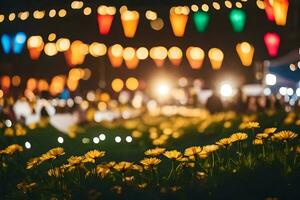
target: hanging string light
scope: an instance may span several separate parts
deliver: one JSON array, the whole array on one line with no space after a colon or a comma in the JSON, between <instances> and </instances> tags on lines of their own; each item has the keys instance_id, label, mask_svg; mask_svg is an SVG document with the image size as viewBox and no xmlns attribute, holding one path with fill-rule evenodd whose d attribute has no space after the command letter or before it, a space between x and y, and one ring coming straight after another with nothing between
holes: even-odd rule
<instances>
[{"instance_id":1,"label":"hanging string light","mask_svg":"<svg viewBox=\"0 0 300 200\"><path fill-rule=\"evenodd\" d=\"M164 64L165 58L167 57L168 53L167 49L165 47L161 46L155 46L157 47L152 47L150 50L150 56L153 60L155 63L157 67L162 67Z\"/></svg>"},{"instance_id":2,"label":"hanging string light","mask_svg":"<svg viewBox=\"0 0 300 200\"><path fill-rule=\"evenodd\" d=\"M273 6L273 10L276 24L280 26L285 26L286 24L288 12L289 2L288 0L274 0Z\"/></svg>"},{"instance_id":3,"label":"hanging string light","mask_svg":"<svg viewBox=\"0 0 300 200\"><path fill-rule=\"evenodd\" d=\"M138 26L139 20L139 13L137 11L133 11L127 10L121 13L121 20L124 33L125 36L129 38L133 38L134 37Z\"/></svg>"},{"instance_id":4,"label":"hanging string light","mask_svg":"<svg viewBox=\"0 0 300 200\"><path fill-rule=\"evenodd\" d=\"M120 44L116 44L114 45L110 47L109 47L108 51L108 55L110 62L113 67L120 67L122 65L123 59L123 48Z\"/></svg>"}]
</instances>

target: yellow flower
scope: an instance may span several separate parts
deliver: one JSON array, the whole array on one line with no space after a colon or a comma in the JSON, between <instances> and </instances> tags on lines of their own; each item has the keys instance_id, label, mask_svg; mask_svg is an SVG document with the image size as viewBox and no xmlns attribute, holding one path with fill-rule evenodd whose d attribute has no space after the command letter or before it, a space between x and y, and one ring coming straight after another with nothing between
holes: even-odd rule
<instances>
[{"instance_id":1,"label":"yellow flower","mask_svg":"<svg viewBox=\"0 0 300 200\"><path fill-rule=\"evenodd\" d=\"M105 152L104 151L92 150L90 151L88 151L84 156L83 162L85 163L89 162L91 163L95 163L95 159L98 158L100 158L104 156L105 154Z\"/></svg>"},{"instance_id":2,"label":"yellow flower","mask_svg":"<svg viewBox=\"0 0 300 200\"><path fill-rule=\"evenodd\" d=\"M202 180L206 178L207 176L208 175L204 172L198 172L196 173L196 177L198 180Z\"/></svg>"},{"instance_id":3,"label":"yellow flower","mask_svg":"<svg viewBox=\"0 0 300 200\"><path fill-rule=\"evenodd\" d=\"M68 160L67 160L70 166L72 166L81 164L82 160L83 162L84 157L82 156L70 156L72 157L68 158Z\"/></svg>"},{"instance_id":4,"label":"yellow flower","mask_svg":"<svg viewBox=\"0 0 300 200\"><path fill-rule=\"evenodd\" d=\"M55 148L51 149L45 154L48 154L50 157L57 158L57 157L65 154L64 149L60 147Z\"/></svg>"},{"instance_id":5,"label":"yellow flower","mask_svg":"<svg viewBox=\"0 0 300 200\"><path fill-rule=\"evenodd\" d=\"M236 134L232 134L230 137L232 141L233 142L242 140L246 140L248 137L249 136L245 133L234 133Z\"/></svg>"},{"instance_id":6,"label":"yellow flower","mask_svg":"<svg viewBox=\"0 0 300 200\"><path fill-rule=\"evenodd\" d=\"M39 165L40 161L40 158L39 157L35 157L35 158L30 159L27 163L26 169L30 169L35 166Z\"/></svg>"},{"instance_id":7,"label":"yellow flower","mask_svg":"<svg viewBox=\"0 0 300 200\"><path fill-rule=\"evenodd\" d=\"M249 129L260 128L260 126L258 122L244 122L238 127L241 129Z\"/></svg>"},{"instance_id":8,"label":"yellow flower","mask_svg":"<svg viewBox=\"0 0 300 200\"><path fill-rule=\"evenodd\" d=\"M32 190L34 186L35 188L36 184L35 182L30 183L22 182L20 183L18 183L17 186L18 189L23 191L25 193Z\"/></svg>"},{"instance_id":9,"label":"yellow flower","mask_svg":"<svg viewBox=\"0 0 300 200\"><path fill-rule=\"evenodd\" d=\"M4 135L10 137L14 136L14 132L13 128L6 128L4 132Z\"/></svg>"},{"instance_id":10,"label":"yellow flower","mask_svg":"<svg viewBox=\"0 0 300 200\"><path fill-rule=\"evenodd\" d=\"M124 171L130 169L133 164L133 163L125 161L122 161L120 162L116 164L115 163L114 169L118 171Z\"/></svg>"},{"instance_id":11,"label":"yellow flower","mask_svg":"<svg viewBox=\"0 0 300 200\"><path fill-rule=\"evenodd\" d=\"M138 188L141 189L142 189L146 188L147 184L148 183L140 183L139 185L138 183Z\"/></svg>"},{"instance_id":12,"label":"yellow flower","mask_svg":"<svg viewBox=\"0 0 300 200\"><path fill-rule=\"evenodd\" d=\"M163 153L163 155L170 159L175 160L177 160L181 158L182 157L182 153L176 150L170 150L172 151L167 151Z\"/></svg>"},{"instance_id":13,"label":"yellow flower","mask_svg":"<svg viewBox=\"0 0 300 200\"><path fill-rule=\"evenodd\" d=\"M264 133L267 134L272 134L278 129L273 127L272 128L268 128L264 129Z\"/></svg>"},{"instance_id":14,"label":"yellow flower","mask_svg":"<svg viewBox=\"0 0 300 200\"><path fill-rule=\"evenodd\" d=\"M204 149L202 149L202 151L198 153L198 156L203 159L208 157L209 152L208 152Z\"/></svg>"},{"instance_id":15,"label":"yellow flower","mask_svg":"<svg viewBox=\"0 0 300 200\"><path fill-rule=\"evenodd\" d=\"M296 149L296 153L300 154L300 146L297 146Z\"/></svg>"},{"instance_id":16,"label":"yellow flower","mask_svg":"<svg viewBox=\"0 0 300 200\"><path fill-rule=\"evenodd\" d=\"M22 125L18 123L15 125L16 135L17 136L22 136L26 135L26 131L22 126Z\"/></svg>"},{"instance_id":17,"label":"yellow flower","mask_svg":"<svg viewBox=\"0 0 300 200\"><path fill-rule=\"evenodd\" d=\"M203 149L199 146L193 146L191 147L190 147L186 149L185 148L184 155L189 157L190 156L196 155L198 153Z\"/></svg>"},{"instance_id":18,"label":"yellow flower","mask_svg":"<svg viewBox=\"0 0 300 200\"><path fill-rule=\"evenodd\" d=\"M158 156L162 154L165 150L165 148L161 148L157 147L153 149L150 149L144 152L145 155L148 156Z\"/></svg>"},{"instance_id":19,"label":"yellow flower","mask_svg":"<svg viewBox=\"0 0 300 200\"><path fill-rule=\"evenodd\" d=\"M145 169L148 169L154 167L154 166L159 164L161 161L160 159L153 157L149 157L151 158L145 158L139 162L143 165L144 165Z\"/></svg>"},{"instance_id":20,"label":"yellow flower","mask_svg":"<svg viewBox=\"0 0 300 200\"><path fill-rule=\"evenodd\" d=\"M254 145L262 145L263 144L263 140L261 139L254 139L253 142Z\"/></svg>"},{"instance_id":21,"label":"yellow flower","mask_svg":"<svg viewBox=\"0 0 300 200\"><path fill-rule=\"evenodd\" d=\"M225 147L228 146L232 144L232 139L230 138L225 138L221 139L215 143L219 146Z\"/></svg>"},{"instance_id":22,"label":"yellow flower","mask_svg":"<svg viewBox=\"0 0 300 200\"><path fill-rule=\"evenodd\" d=\"M14 144L10 145L4 149L5 150L0 151L1 154L5 154L10 155L14 154L16 152L21 152L23 151L23 147L17 144Z\"/></svg>"},{"instance_id":23,"label":"yellow flower","mask_svg":"<svg viewBox=\"0 0 300 200\"><path fill-rule=\"evenodd\" d=\"M59 178L57 177L63 177L64 170L62 169L64 168L56 167L52 169L49 169L48 172L48 176Z\"/></svg>"},{"instance_id":24,"label":"yellow flower","mask_svg":"<svg viewBox=\"0 0 300 200\"><path fill-rule=\"evenodd\" d=\"M137 164L133 164L130 168L131 169L139 172L143 172L143 167Z\"/></svg>"},{"instance_id":25,"label":"yellow flower","mask_svg":"<svg viewBox=\"0 0 300 200\"><path fill-rule=\"evenodd\" d=\"M281 131L277 133L276 133L271 137L273 141L274 140L285 141L287 140L296 138L299 135L291 131Z\"/></svg>"},{"instance_id":26,"label":"yellow flower","mask_svg":"<svg viewBox=\"0 0 300 200\"><path fill-rule=\"evenodd\" d=\"M268 138L269 134L265 133L258 133L256 136L257 139L264 139Z\"/></svg>"},{"instance_id":27,"label":"yellow flower","mask_svg":"<svg viewBox=\"0 0 300 200\"><path fill-rule=\"evenodd\" d=\"M219 146L214 144L210 145L207 145L203 147L203 150L209 153L211 153L217 151L219 148Z\"/></svg>"},{"instance_id":28,"label":"yellow flower","mask_svg":"<svg viewBox=\"0 0 300 200\"><path fill-rule=\"evenodd\" d=\"M97 165L96 170L97 175L101 177L102 178L106 177L108 174L109 176L110 170L106 165Z\"/></svg>"},{"instance_id":29,"label":"yellow flower","mask_svg":"<svg viewBox=\"0 0 300 200\"><path fill-rule=\"evenodd\" d=\"M232 125L233 124L229 121L224 122L224 126L223 124L224 128L230 128Z\"/></svg>"}]
</instances>

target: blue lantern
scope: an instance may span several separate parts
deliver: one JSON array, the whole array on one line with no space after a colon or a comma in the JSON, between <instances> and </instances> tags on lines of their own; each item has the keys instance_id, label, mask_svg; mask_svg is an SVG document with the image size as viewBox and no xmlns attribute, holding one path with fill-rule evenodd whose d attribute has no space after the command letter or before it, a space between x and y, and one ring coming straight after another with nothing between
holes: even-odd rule
<instances>
[{"instance_id":1,"label":"blue lantern","mask_svg":"<svg viewBox=\"0 0 300 200\"><path fill-rule=\"evenodd\" d=\"M9 35L5 34L4 33L1 37L1 40L2 48L5 54L9 54L12 48L12 46L11 37Z\"/></svg>"},{"instance_id":2,"label":"blue lantern","mask_svg":"<svg viewBox=\"0 0 300 200\"><path fill-rule=\"evenodd\" d=\"M23 32L19 32L15 35L13 43L13 51L15 54L19 54L21 53L26 42L27 37L25 33Z\"/></svg>"}]
</instances>

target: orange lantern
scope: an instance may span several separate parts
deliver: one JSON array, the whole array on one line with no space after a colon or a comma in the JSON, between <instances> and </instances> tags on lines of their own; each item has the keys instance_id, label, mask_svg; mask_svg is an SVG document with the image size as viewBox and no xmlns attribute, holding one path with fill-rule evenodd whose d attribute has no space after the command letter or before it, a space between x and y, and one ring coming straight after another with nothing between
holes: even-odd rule
<instances>
[{"instance_id":1,"label":"orange lantern","mask_svg":"<svg viewBox=\"0 0 300 200\"><path fill-rule=\"evenodd\" d=\"M175 7L172 7L170 10L170 20L173 32L176 37L183 37L183 35L184 35L187 22L189 13L190 12L189 7L185 6L179 6Z\"/></svg>"},{"instance_id":2,"label":"orange lantern","mask_svg":"<svg viewBox=\"0 0 300 200\"><path fill-rule=\"evenodd\" d=\"M38 86L38 82L37 79L31 78L29 79L28 79L26 87L26 89L32 91L36 90L37 86Z\"/></svg>"},{"instance_id":3,"label":"orange lantern","mask_svg":"<svg viewBox=\"0 0 300 200\"><path fill-rule=\"evenodd\" d=\"M181 49L178 47L174 47L176 46L172 47L171 47L168 52L168 57L172 64L176 66L179 66L181 63L183 54Z\"/></svg>"},{"instance_id":4,"label":"orange lantern","mask_svg":"<svg viewBox=\"0 0 300 200\"><path fill-rule=\"evenodd\" d=\"M189 63L192 69L197 69L201 68L202 65L204 60L205 54L203 50L201 48L197 47L189 47L186 51L186 56Z\"/></svg>"},{"instance_id":5,"label":"orange lantern","mask_svg":"<svg viewBox=\"0 0 300 200\"><path fill-rule=\"evenodd\" d=\"M156 46L158 47L154 47L150 49L150 56L154 61L157 67L162 67L164 64L165 58L167 57L168 53L167 49L165 47L161 46Z\"/></svg>"},{"instance_id":6,"label":"orange lantern","mask_svg":"<svg viewBox=\"0 0 300 200\"><path fill-rule=\"evenodd\" d=\"M108 51L108 55L110 62L113 67L120 67L122 65L123 59L123 48L120 44L116 44L114 45L110 47L109 47Z\"/></svg>"},{"instance_id":7,"label":"orange lantern","mask_svg":"<svg viewBox=\"0 0 300 200\"><path fill-rule=\"evenodd\" d=\"M51 95L56 95L62 92L63 92L65 84L65 77L61 75L58 75L54 77L53 78L50 85L49 91Z\"/></svg>"},{"instance_id":8,"label":"orange lantern","mask_svg":"<svg viewBox=\"0 0 300 200\"><path fill-rule=\"evenodd\" d=\"M77 40L73 42L72 43L70 47L66 52L65 50L65 56L67 64L72 67L78 65L82 64L84 62L86 54L87 54L89 50L88 45L78 40Z\"/></svg>"},{"instance_id":9,"label":"orange lantern","mask_svg":"<svg viewBox=\"0 0 300 200\"><path fill-rule=\"evenodd\" d=\"M27 46L29 51L30 57L33 60L37 60L39 58L42 51L44 47L44 43L42 37L40 36L31 36L27 41Z\"/></svg>"},{"instance_id":10,"label":"orange lantern","mask_svg":"<svg viewBox=\"0 0 300 200\"><path fill-rule=\"evenodd\" d=\"M41 79L38 81L37 88L39 92L46 91L49 89L49 85L47 81L43 79Z\"/></svg>"},{"instance_id":11,"label":"orange lantern","mask_svg":"<svg viewBox=\"0 0 300 200\"><path fill-rule=\"evenodd\" d=\"M139 20L139 13L136 11L131 11L127 10L121 13L121 20L125 36L129 38L133 38L134 37L138 26Z\"/></svg>"},{"instance_id":12,"label":"orange lantern","mask_svg":"<svg viewBox=\"0 0 300 200\"><path fill-rule=\"evenodd\" d=\"M274 0L273 6L273 10L276 24L281 26L285 26L286 24L288 12L289 3L288 0Z\"/></svg>"},{"instance_id":13,"label":"orange lantern","mask_svg":"<svg viewBox=\"0 0 300 200\"><path fill-rule=\"evenodd\" d=\"M236 46L236 50L243 65L246 66L251 66L253 58L254 52L254 47L247 42L241 42L243 43L238 43Z\"/></svg>"},{"instance_id":14,"label":"orange lantern","mask_svg":"<svg viewBox=\"0 0 300 200\"><path fill-rule=\"evenodd\" d=\"M210 60L212 67L215 70L219 70L221 68L224 57L224 53L220 49L216 48L211 48L208 53L208 56Z\"/></svg>"},{"instance_id":15,"label":"orange lantern","mask_svg":"<svg viewBox=\"0 0 300 200\"><path fill-rule=\"evenodd\" d=\"M135 69L137 66L139 62L139 60L136 53L135 49L131 47L126 47L123 52L123 58L125 61L125 63L128 69Z\"/></svg>"},{"instance_id":16,"label":"orange lantern","mask_svg":"<svg viewBox=\"0 0 300 200\"><path fill-rule=\"evenodd\" d=\"M116 12L116 8L114 7L109 7L102 5L103 6L99 6L97 12L98 10L98 15L97 20L98 18L98 23L99 33L103 35L107 35L109 33L114 17L114 16Z\"/></svg>"},{"instance_id":17,"label":"orange lantern","mask_svg":"<svg viewBox=\"0 0 300 200\"><path fill-rule=\"evenodd\" d=\"M10 77L8 76L2 76L1 79L1 88L4 90L6 90L10 88L11 82Z\"/></svg>"}]
</instances>

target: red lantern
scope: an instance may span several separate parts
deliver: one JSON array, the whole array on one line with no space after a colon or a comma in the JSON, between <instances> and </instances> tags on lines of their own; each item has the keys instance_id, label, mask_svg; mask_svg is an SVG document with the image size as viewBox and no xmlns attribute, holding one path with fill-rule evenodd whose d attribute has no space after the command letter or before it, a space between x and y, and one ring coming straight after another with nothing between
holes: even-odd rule
<instances>
[{"instance_id":1,"label":"red lantern","mask_svg":"<svg viewBox=\"0 0 300 200\"><path fill-rule=\"evenodd\" d=\"M109 33L114 17L116 11L115 7L99 6L98 11L98 15L97 20L98 18L98 23L99 33L103 35L107 35Z\"/></svg>"},{"instance_id":2,"label":"red lantern","mask_svg":"<svg viewBox=\"0 0 300 200\"><path fill-rule=\"evenodd\" d=\"M275 17L274 19L273 5L270 3L274 1L269 0L264 0L265 4L265 10L267 17L270 21L274 21Z\"/></svg>"},{"instance_id":3,"label":"red lantern","mask_svg":"<svg viewBox=\"0 0 300 200\"><path fill-rule=\"evenodd\" d=\"M264 37L264 41L268 51L269 55L273 57L276 56L277 56L280 43L280 36L276 33L266 33Z\"/></svg>"}]
</instances>

